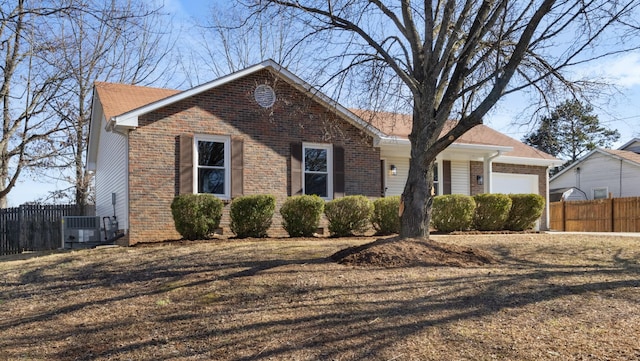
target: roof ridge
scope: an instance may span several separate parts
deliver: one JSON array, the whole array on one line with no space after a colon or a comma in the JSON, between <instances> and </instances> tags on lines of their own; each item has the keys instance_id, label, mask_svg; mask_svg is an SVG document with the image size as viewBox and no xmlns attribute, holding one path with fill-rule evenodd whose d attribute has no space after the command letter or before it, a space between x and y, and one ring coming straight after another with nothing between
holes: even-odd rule
<instances>
[{"instance_id":1,"label":"roof ridge","mask_svg":"<svg viewBox=\"0 0 640 361\"><path fill-rule=\"evenodd\" d=\"M115 86L122 87L134 87L139 89L160 90L180 92L183 91L178 89L165 87L160 87L144 85L124 83L120 82L97 81L94 81L94 86L101 87Z\"/></svg>"}]
</instances>

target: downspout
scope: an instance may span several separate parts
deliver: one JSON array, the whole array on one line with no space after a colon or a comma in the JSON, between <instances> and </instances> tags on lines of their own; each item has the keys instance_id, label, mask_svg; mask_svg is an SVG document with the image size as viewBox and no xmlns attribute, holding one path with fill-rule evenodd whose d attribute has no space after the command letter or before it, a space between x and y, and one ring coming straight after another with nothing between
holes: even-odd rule
<instances>
[{"instance_id":1,"label":"downspout","mask_svg":"<svg viewBox=\"0 0 640 361\"><path fill-rule=\"evenodd\" d=\"M545 181L546 186L545 205L546 203L545 209L546 207L546 219L545 230L549 230L550 224L550 206L549 202L550 196L549 186L550 172L551 166L548 166L546 170L546 183Z\"/></svg>"},{"instance_id":2,"label":"downspout","mask_svg":"<svg viewBox=\"0 0 640 361\"><path fill-rule=\"evenodd\" d=\"M484 159L483 170L484 176L483 174L484 180L484 193L491 193L492 181L492 161L496 158L502 155L502 151L496 151L498 152Z\"/></svg>"},{"instance_id":3,"label":"downspout","mask_svg":"<svg viewBox=\"0 0 640 361\"><path fill-rule=\"evenodd\" d=\"M619 196L621 199L622 195L622 188L623 182L622 178L623 168L623 161L624 160L620 159L620 163L619 178Z\"/></svg>"}]
</instances>

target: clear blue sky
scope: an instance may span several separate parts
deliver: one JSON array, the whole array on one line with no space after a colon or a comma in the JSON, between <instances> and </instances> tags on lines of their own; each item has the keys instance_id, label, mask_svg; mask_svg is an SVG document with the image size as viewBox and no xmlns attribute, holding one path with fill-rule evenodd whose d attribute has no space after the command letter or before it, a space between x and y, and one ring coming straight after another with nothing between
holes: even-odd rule
<instances>
[{"instance_id":1,"label":"clear blue sky","mask_svg":"<svg viewBox=\"0 0 640 361\"><path fill-rule=\"evenodd\" d=\"M608 127L619 130L621 138L617 146L625 143L634 136L640 137L640 52L630 53L614 59L609 59L597 64L592 64L581 70L585 73L596 74L610 79L620 86L621 93L615 97L602 98L603 109L596 109L594 113L598 115L601 122ZM516 139L521 139L527 132L531 130L531 126L516 125L522 119L517 119L518 114L526 105L525 101L517 96L513 96L505 101L501 101L491 115L485 118L485 124ZM228 4L228 1L214 0L164 0L165 10L175 16L175 21L181 23L187 23L190 17L204 18L210 13L210 4L219 3ZM65 186L62 182L58 184L47 182L40 182L30 179L28 175L24 175L9 195L9 206L17 206L25 202L32 201L46 195L48 191ZM185 26L186 30L194 26Z\"/></svg>"}]
</instances>

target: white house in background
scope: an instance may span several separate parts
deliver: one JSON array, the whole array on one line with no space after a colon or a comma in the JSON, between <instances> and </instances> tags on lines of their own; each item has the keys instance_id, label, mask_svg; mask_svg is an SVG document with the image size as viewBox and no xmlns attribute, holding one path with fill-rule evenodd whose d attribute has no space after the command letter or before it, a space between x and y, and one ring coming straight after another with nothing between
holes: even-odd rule
<instances>
[{"instance_id":1,"label":"white house in background","mask_svg":"<svg viewBox=\"0 0 640 361\"><path fill-rule=\"evenodd\" d=\"M612 149L596 148L552 177L550 181L550 187L551 199L559 199L558 194L566 193L569 189L575 189L570 195L565 195L564 200L574 200L573 194L578 195L582 198L582 194L588 199L598 199L612 197L616 198L640 196L640 138L634 138L616 150Z\"/></svg>"}]
</instances>

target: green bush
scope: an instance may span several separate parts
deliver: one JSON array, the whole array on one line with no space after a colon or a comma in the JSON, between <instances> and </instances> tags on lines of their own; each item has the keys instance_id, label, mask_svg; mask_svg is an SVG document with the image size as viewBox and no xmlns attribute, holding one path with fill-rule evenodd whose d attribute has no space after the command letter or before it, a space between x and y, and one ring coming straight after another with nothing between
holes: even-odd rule
<instances>
[{"instance_id":1,"label":"green bush","mask_svg":"<svg viewBox=\"0 0 640 361\"><path fill-rule=\"evenodd\" d=\"M508 217L512 202L508 195L502 194L491 194L486 193L482 194L474 195L476 206L474 217L474 228L481 231L493 231L502 230Z\"/></svg>"},{"instance_id":2,"label":"green bush","mask_svg":"<svg viewBox=\"0 0 640 361\"><path fill-rule=\"evenodd\" d=\"M512 203L508 218L505 224L505 229L515 231L520 231L533 228L535 222L542 214L545 204L545 199L541 195L535 194L510 194L509 196L511 199Z\"/></svg>"},{"instance_id":3,"label":"green bush","mask_svg":"<svg viewBox=\"0 0 640 361\"><path fill-rule=\"evenodd\" d=\"M276 203L275 195L251 195L237 198L231 203L230 212L231 223L230 225L231 231L235 233L238 238L256 237L257 238L267 237L267 231L271 225Z\"/></svg>"},{"instance_id":4,"label":"green bush","mask_svg":"<svg viewBox=\"0 0 640 361\"><path fill-rule=\"evenodd\" d=\"M359 195L357 196L347 196L327 202L325 206L325 214L329 222L329 230L332 236L342 237L365 232L369 226L369 221L373 212L374 207L372 202L364 196Z\"/></svg>"},{"instance_id":5,"label":"green bush","mask_svg":"<svg viewBox=\"0 0 640 361\"><path fill-rule=\"evenodd\" d=\"M475 202L473 197L459 194L451 194L449 195L442 195L434 197L432 208L431 226L440 231L444 232L461 231L471 229L475 207Z\"/></svg>"},{"instance_id":6,"label":"green bush","mask_svg":"<svg viewBox=\"0 0 640 361\"><path fill-rule=\"evenodd\" d=\"M171 209L175 227L182 237L189 240L202 239L209 237L219 226L223 208L224 206L222 201L216 197L210 194L187 194L176 196L171 204Z\"/></svg>"},{"instance_id":7,"label":"green bush","mask_svg":"<svg viewBox=\"0 0 640 361\"><path fill-rule=\"evenodd\" d=\"M280 210L283 220L283 227L291 237L308 237L313 235L317 230L321 216L324 210L325 202L318 195L302 195L290 197L285 201Z\"/></svg>"},{"instance_id":8,"label":"green bush","mask_svg":"<svg viewBox=\"0 0 640 361\"><path fill-rule=\"evenodd\" d=\"M399 214L400 196L388 196L390 197L378 198L373 202L374 208L373 214L371 218L371 222L377 233L383 235L396 233L400 233L400 219Z\"/></svg>"}]
</instances>

